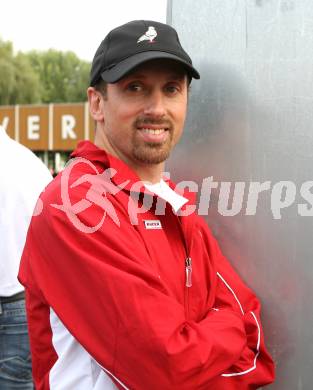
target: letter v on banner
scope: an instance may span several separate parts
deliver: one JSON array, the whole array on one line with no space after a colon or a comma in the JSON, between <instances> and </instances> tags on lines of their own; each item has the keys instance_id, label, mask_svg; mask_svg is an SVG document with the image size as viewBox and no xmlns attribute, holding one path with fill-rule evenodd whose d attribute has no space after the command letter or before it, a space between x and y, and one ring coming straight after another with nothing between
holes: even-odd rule
<instances>
[{"instance_id":1,"label":"letter v on banner","mask_svg":"<svg viewBox=\"0 0 313 390\"><path fill-rule=\"evenodd\" d=\"M2 123L0 124L4 129L7 133L7 131L9 122L9 118L10 117L6 116L2 119Z\"/></svg>"},{"instance_id":2,"label":"letter v on banner","mask_svg":"<svg viewBox=\"0 0 313 390\"><path fill-rule=\"evenodd\" d=\"M17 131L16 127L18 126L18 107L20 106L0 106L0 124L11 138L16 139L16 135Z\"/></svg>"}]
</instances>

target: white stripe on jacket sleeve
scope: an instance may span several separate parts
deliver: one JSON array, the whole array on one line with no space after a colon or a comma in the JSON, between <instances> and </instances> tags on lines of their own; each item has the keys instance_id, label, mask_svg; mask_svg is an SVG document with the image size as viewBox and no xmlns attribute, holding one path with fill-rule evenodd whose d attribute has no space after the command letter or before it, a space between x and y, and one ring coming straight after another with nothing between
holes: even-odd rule
<instances>
[{"instance_id":1,"label":"white stripe on jacket sleeve","mask_svg":"<svg viewBox=\"0 0 313 390\"><path fill-rule=\"evenodd\" d=\"M257 368L256 367L257 359L259 355L261 333L260 326L257 319L255 315L252 311L248 311L253 317L255 322L258 330L258 337L256 343L256 352L251 367L243 371L225 374L220 375L226 377L238 376L247 374ZM231 292L238 305L240 309L242 314L244 315L245 313L241 304L237 296L234 291L226 281L221 275L218 271L217 274L218 276L226 286L230 292Z\"/></svg>"},{"instance_id":2,"label":"white stripe on jacket sleeve","mask_svg":"<svg viewBox=\"0 0 313 390\"><path fill-rule=\"evenodd\" d=\"M50 390L117 390L117 388L109 376L92 357L77 341L71 334L63 324L51 307L50 309L50 322L53 336L52 341L55 350L58 356L58 359L50 371L49 378Z\"/></svg>"}]
</instances>

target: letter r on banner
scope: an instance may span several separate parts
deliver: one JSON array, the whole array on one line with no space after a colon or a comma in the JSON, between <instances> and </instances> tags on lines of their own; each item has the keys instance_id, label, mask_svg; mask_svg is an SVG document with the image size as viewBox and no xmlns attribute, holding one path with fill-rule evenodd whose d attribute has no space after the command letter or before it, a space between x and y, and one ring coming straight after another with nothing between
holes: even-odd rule
<instances>
[{"instance_id":1,"label":"letter r on banner","mask_svg":"<svg viewBox=\"0 0 313 390\"><path fill-rule=\"evenodd\" d=\"M72 115L62 115L62 122L61 126L62 132L62 138L63 140L70 139L77 139L77 136L74 130L76 123L75 117Z\"/></svg>"}]
</instances>

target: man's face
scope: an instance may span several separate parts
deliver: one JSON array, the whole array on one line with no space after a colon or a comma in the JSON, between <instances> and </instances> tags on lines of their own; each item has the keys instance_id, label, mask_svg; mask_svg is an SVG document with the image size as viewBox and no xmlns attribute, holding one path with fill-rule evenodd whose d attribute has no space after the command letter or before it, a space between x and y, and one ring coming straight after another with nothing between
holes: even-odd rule
<instances>
[{"instance_id":1,"label":"man's face","mask_svg":"<svg viewBox=\"0 0 313 390\"><path fill-rule=\"evenodd\" d=\"M154 164L158 165L167 159L172 149L181 136L186 114L188 82L184 69L173 61L157 60L146 63L137 68L130 74L116 83L107 85L107 96L103 100L103 115L104 119L102 133L103 147L110 153L124 161L138 172L141 167Z\"/></svg>"}]
</instances>

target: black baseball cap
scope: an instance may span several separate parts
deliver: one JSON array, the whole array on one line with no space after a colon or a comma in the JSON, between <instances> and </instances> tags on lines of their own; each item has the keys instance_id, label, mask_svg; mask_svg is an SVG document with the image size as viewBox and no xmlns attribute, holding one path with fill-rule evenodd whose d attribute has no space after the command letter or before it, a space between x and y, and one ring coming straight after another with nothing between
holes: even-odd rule
<instances>
[{"instance_id":1,"label":"black baseball cap","mask_svg":"<svg viewBox=\"0 0 313 390\"><path fill-rule=\"evenodd\" d=\"M176 61L182 64L191 78L199 79L200 76L197 70L193 67L191 59L181 46L176 30L171 26L159 22L143 20L135 20L127 23L114 29L104 38L96 52L92 63L90 75L90 86L93 86L102 79L109 83L114 83L122 78L136 67L145 62L155 59L168 59Z\"/></svg>"}]
</instances>

